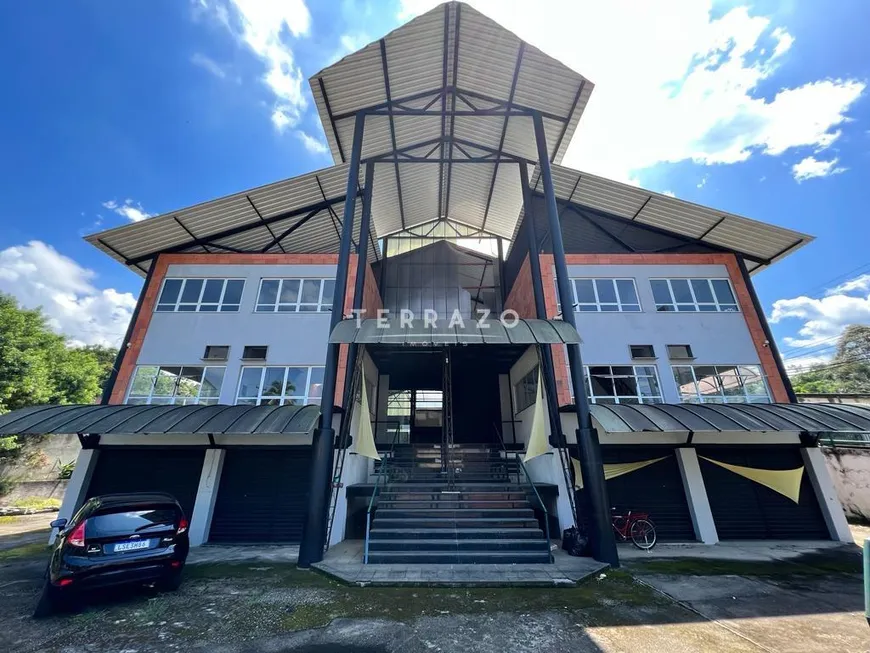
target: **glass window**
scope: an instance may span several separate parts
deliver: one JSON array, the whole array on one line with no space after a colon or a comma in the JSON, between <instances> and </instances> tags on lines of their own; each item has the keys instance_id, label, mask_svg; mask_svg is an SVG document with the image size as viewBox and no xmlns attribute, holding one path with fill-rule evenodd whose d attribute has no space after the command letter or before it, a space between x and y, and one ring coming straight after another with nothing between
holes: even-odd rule
<instances>
[{"instance_id":1,"label":"glass window","mask_svg":"<svg viewBox=\"0 0 870 653\"><path fill-rule=\"evenodd\" d=\"M619 404L662 403L661 391L655 366L586 366L585 371L587 390L592 403Z\"/></svg>"},{"instance_id":2,"label":"glass window","mask_svg":"<svg viewBox=\"0 0 870 653\"><path fill-rule=\"evenodd\" d=\"M210 405L217 404L219 397L225 371L225 367L181 366L137 366L126 403L136 404L188 405L195 404Z\"/></svg>"},{"instance_id":3,"label":"glass window","mask_svg":"<svg viewBox=\"0 0 870 653\"><path fill-rule=\"evenodd\" d=\"M244 367L241 374L236 403L254 405L298 405L319 404L322 391L323 367Z\"/></svg>"},{"instance_id":4,"label":"glass window","mask_svg":"<svg viewBox=\"0 0 870 653\"><path fill-rule=\"evenodd\" d=\"M239 310L241 298L244 286L244 280L209 279L166 279L157 303L156 312L235 312Z\"/></svg>"},{"instance_id":5,"label":"glass window","mask_svg":"<svg viewBox=\"0 0 870 653\"><path fill-rule=\"evenodd\" d=\"M770 403L770 397L760 366L715 365L709 366L673 366L673 374L679 390L681 401L691 403Z\"/></svg>"},{"instance_id":6,"label":"glass window","mask_svg":"<svg viewBox=\"0 0 870 653\"><path fill-rule=\"evenodd\" d=\"M256 305L256 312L331 312L334 290L334 279L262 279Z\"/></svg>"},{"instance_id":7,"label":"glass window","mask_svg":"<svg viewBox=\"0 0 870 653\"><path fill-rule=\"evenodd\" d=\"M572 279L575 304L575 311L582 312L640 312L640 306L635 285L632 279L579 279Z\"/></svg>"},{"instance_id":8,"label":"glass window","mask_svg":"<svg viewBox=\"0 0 870 653\"><path fill-rule=\"evenodd\" d=\"M725 279L655 279L650 281L657 312L736 312L738 309L729 280Z\"/></svg>"},{"instance_id":9,"label":"glass window","mask_svg":"<svg viewBox=\"0 0 870 653\"><path fill-rule=\"evenodd\" d=\"M538 371L538 366L535 366L527 373L514 385L515 400L515 411L518 413L535 404L537 395Z\"/></svg>"}]
</instances>

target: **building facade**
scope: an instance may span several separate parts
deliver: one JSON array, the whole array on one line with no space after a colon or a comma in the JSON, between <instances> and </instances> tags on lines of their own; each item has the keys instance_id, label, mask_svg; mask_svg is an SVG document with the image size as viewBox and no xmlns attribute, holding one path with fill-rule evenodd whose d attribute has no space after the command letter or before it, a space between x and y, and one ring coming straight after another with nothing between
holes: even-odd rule
<instances>
[{"instance_id":1,"label":"building facade","mask_svg":"<svg viewBox=\"0 0 870 653\"><path fill-rule=\"evenodd\" d=\"M60 515L68 517L87 496L116 491L172 491L191 515L191 542L302 542L301 564L321 559L324 544L366 537L372 496L381 493L380 522L411 520L391 532L395 538L439 517L439 500L461 507L484 536L499 539L474 520L496 520L490 510L521 511L503 519L526 520L526 494L539 495L529 531L558 533L577 523L590 529L595 557L617 563L609 507L649 511L663 540L714 542L727 539L848 539L848 528L815 440L821 432L855 428L856 419L837 407L811 414L783 405L797 403L749 277L809 242L812 237L562 167L560 163L592 90L593 84L460 2L436 8L311 78L335 166L87 237L90 242L146 279L104 403L114 418L97 423L98 412L73 413L84 446ZM401 480L383 479L383 465L364 454L368 423L381 458L398 460L400 449L419 462L434 451L437 482L469 497L419 501ZM501 478L491 507L455 478L470 479L477 455L522 467L532 487L521 492ZM545 415L546 450L529 456L539 415ZM402 553L384 546L381 561L415 559L413 543ZM468 561L486 561L486 548Z\"/></svg>"}]
</instances>

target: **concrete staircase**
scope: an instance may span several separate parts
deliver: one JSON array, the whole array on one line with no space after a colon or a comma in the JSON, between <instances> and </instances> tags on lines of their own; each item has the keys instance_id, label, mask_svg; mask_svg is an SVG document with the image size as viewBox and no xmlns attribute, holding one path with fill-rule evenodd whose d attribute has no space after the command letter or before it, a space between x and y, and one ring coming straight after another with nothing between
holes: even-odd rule
<instances>
[{"instance_id":1,"label":"concrete staircase","mask_svg":"<svg viewBox=\"0 0 870 653\"><path fill-rule=\"evenodd\" d=\"M500 451L485 446L455 445L450 448L448 468L452 468L453 483L449 481L450 470L442 466L440 445L405 445L397 448L387 466L389 480L379 493L377 507L373 517L369 542L369 563L483 564L502 563L550 563L547 540L529 500L529 486L518 482L518 464L514 458L504 458Z\"/></svg>"}]
</instances>

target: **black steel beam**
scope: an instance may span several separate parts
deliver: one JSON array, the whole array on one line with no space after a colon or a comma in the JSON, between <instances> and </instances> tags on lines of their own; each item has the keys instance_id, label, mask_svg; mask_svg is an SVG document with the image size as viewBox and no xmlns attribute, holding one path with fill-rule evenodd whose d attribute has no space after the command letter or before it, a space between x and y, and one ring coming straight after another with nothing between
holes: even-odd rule
<instances>
[{"instance_id":1,"label":"black steel beam","mask_svg":"<svg viewBox=\"0 0 870 653\"><path fill-rule=\"evenodd\" d=\"M271 237L274 239L275 235L271 228L269 224L266 223L262 215L255 205L250 196L246 194L245 196L252 208L268 231ZM282 246L279 239L276 243L283 253L287 253L283 246Z\"/></svg>"},{"instance_id":2,"label":"black steel beam","mask_svg":"<svg viewBox=\"0 0 870 653\"><path fill-rule=\"evenodd\" d=\"M622 247L633 253L637 251L636 249L602 226L598 224L592 219L584 215L571 205L567 205L567 209L576 215L586 219L589 224Z\"/></svg>"},{"instance_id":3,"label":"black steel beam","mask_svg":"<svg viewBox=\"0 0 870 653\"><path fill-rule=\"evenodd\" d=\"M702 234L698 238L698 240L702 240L706 237L715 229L726 220L726 216L723 216L718 220L709 228Z\"/></svg>"},{"instance_id":4,"label":"black steel beam","mask_svg":"<svg viewBox=\"0 0 870 653\"><path fill-rule=\"evenodd\" d=\"M445 3L444 8L442 76L441 109L441 127L440 132L442 141L440 147L440 153L442 160L445 155L444 148L445 150L446 108L447 98L446 93L443 89L447 88L449 37L449 21L450 5ZM438 214L439 218L443 216L442 210L443 206L443 161L439 165L438 204Z\"/></svg>"},{"instance_id":5,"label":"black steel beam","mask_svg":"<svg viewBox=\"0 0 870 653\"><path fill-rule=\"evenodd\" d=\"M590 508L592 529L590 541L592 556L617 568L619 562L614 535L610 522L610 507L597 432L593 425L584 383L582 358L579 343L567 344L570 377L573 384L578 427L576 433L581 471L584 481L584 492ZM562 309L562 319L576 329L576 319L573 309L573 299L562 237L542 115L536 114L533 119L539 162L542 187L544 191L546 209L553 243L553 255L558 293Z\"/></svg>"},{"instance_id":6,"label":"black steel beam","mask_svg":"<svg viewBox=\"0 0 870 653\"><path fill-rule=\"evenodd\" d=\"M323 79L319 77L318 82L324 101L325 106L339 152L342 163L346 162L337 127L336 119L332 112L331 107L325 87Z\"/></svg>"},{"instance_id":7,"label":"black steel beam","mask_svg":"<svg viewBox=\"0 0 870 653\"><path fill-rule=\"evenodd\" d=\"M178 252L194 246L199 246L204 243L216 246L213 241L239 234L261 226L261 222L254 222L230 228L208 236L199 238L177 245L133 258L124 260L127 265L134 265L154 258L157 254ZM274 216L263 219L266 223L271 224L314 211L315 213L334 205L345 201L345 196L340 196L332 199L280 213ZM357 192L354 198L362 193Z\"/></svg>"},{"instance_id":8,"label":"black steel beam","mask_svg":"<svg viewBox=\"0 0 870 653\"><path fill-rule=\"evenodd\" d=\"M651 200L654 196L650 195L644 201L640 207L635 213L630 220L635 221L640 214Z\"/></svg>"},{"instance_id":9,"label":"black steel beam","mask_svg":"<svg viewBox=\"0 0 870 653\"><path fill-rule=\"evenodd\" d=\"M387 111L389 117L390 133L392 148L394 152L398 149L397 143L391 93L385 41L382 37L379 43L386 97L389 104ZM395 153L393 157L397 189L397 196L402 227L405 228L405 220L402 191L398 160Z\"/></svg>"},{"instance_id":10,"label":"black steel beam","mask_svg":"<svg viewBox=\"0 0 870 653\"><path fill-rule=\"evenodd\" d=\"M764 263L764 264L768 265L798 246L803 243L804 239L800 238L793 243L772 256L769 260Z\"/></svg>"},{"instance_id":11,"label":"black steel beam","mask_svg":"<svg viewBox=\"0 0 870 653\"><path fill-rule=\"evenodd\" d=\"M467 89L456 89L457 92L470 97L490 102L509 110L521 113L528 116L539 115L547 119L563 123L568 122L568 118L547 112L542 111L526 106L494 98L478 92Z\"/></svg>"},{"instance_id":12,"label":"black steel beam","mask_svg":"<svg viewBox=\"0 0 870 653\"><path fill-rule=\"evenodd\" d=\"M766 346L770 349L790 403L799 403L774 337L771 330L759 298L758 297L744 261L737 255L737 262L741 273L742 279L749 292L753 307L757 315L760 322L767 341Z\"/></svg>"},{"instance_id":13,"label":"black steel beam","mask_svg":"<svg viewBox=\"0 0 870 653\"><path fill-rule=\"evenodd\" d=\"M359 113L364 113L384 109L390 106L395 106L398 104L404 104L443 93L445 89L441 88L434 88L397 99L393 99L392 102L386 102L380 103L359 109L335 115L335 120L338 121L354 117Z\"/></svg>"},{"instance_id":14,"label":"black steel beam","mask_svg":"<svg viewBox=\"0 0 870 653\"><path fill-rule=\"evenodd\" d=\"M270 248L294 232L294 231L302 226L324 209L315 209L306 215L296 223L277 236L268 244L260 250L263 253L267 252Z\"/></svg>"},{"instance_id":15,"label":"black steel beam","mask_svg":"<svg viewBox=\"0 0 870 653\"><path fill-rule=\"evenodd\" d=\"M339 228L343 223L331 205L328 209L336 233L340 240L341 234ZM326 200L326 196L320 180L319 175L315 175L315 179L323 199ZM357 242L351 237L353 246L357 248ZM357 187L358 193L360 193L359 187Z\"/></svg>"},{"instance_id":16,"label":"black steel beam","mask_svg":"<svg viewBox=\"0 0 870 653\"><path fill-rule=\"evenodd\" d=\"M504 159L513 161L526 163L530 165L536 165L537 161L533 159L529 159L516 155L505 153L485 145L464 139L458 138L453 138L455 143L478 149L491 154L500 156Z\"/></svg>"},{"instance_id":17,"label":"black steel beam","mask_svg":"<svg viewBox=\"0 0 870 653\"><path fill-rule=\"evenodd\" d=\"M498 148L499 153L496 157L491 182L489 189L481 228L485 229L487 219L490 208L501 159L501 152L504 146L510 116L506 115L504 119L502 130L500 136ZM521 41L519 47L513 76L509 93L508 103L512 103L515 93L524 53L525 49L525 42Z\"/></svg>"},{"instance_id":18,"label":"black steel beam","mask_svg":"<svg viewBox=\"0 0 870 653\"><path fill-rule=\"evenodd\" d=\"M332 422L337 382L337 374L340 345L336 343L328 343L322 389L320 423L313 435L310 481L307 511L297 565L307 569L313 563L322 560L332 482L332 463L335 433ZM359 175L360 161L366 114L358 114L355 119L354 136L349 165L342 232L330 322L330 334L343 317L352 235Z\"/></svg>"},{"instance_id":19,"label":"black steel beam","mask_svg":"<svg viewBox=\"0 0 870 653\"><path fill-rule=\"evenodd\" d=\"M586 80L582 80L577 92L572 102L571 108L568 114L568 118L563 125L554 147L551 157L554 160L556 156L569 126L571 118L576 108L585 86Z\"/></svg>"},{"instance_id":20,"label":"black steel beam","mask_svg":"<svg viewBox=\"0 0 870 653\"><path fill-rule=\"evenodd\" d=\"M150 268L146 269L139 263L149 259L134 260L128 259L116 249L98 237L96 242L98 242L117 256L124 261L125 265L133 265L147 275L150 271Z\"/></svg>"},{"instance_id":21,"label":"black steel beam","mask_svg":"<svg viewBox=\"0 0 870 653\"><path fill-rule=\"evenodd\" d=\"M196 239L196 237L180 220L177 216L173 216L173 218L178 225L188 234L191 238ZM205 253L211 253L207 246L204 244L200 245L205 251Z\"/></svg>"},{"instance_id":22,"label":"black steel beam","mask_svg":"<svg viewBox=\"0 0 870 653\"><path fill-rule=\"evenodd\" d=\"M460 38L461 4L456 4L455 9L456 13L454 35L453 62L453 68L452 85L454 89L457 83L458 73L458 53ZM455 92L451 92L451 114L449 140L450 138L449 158L453 160L453 140L455 133L455 124L456 96ZM444 210L440 217L449 217L451 184L452 178L452 164L448 162ZM444 183L442 178L441 182Z\"/></svg>"}]
</instances>

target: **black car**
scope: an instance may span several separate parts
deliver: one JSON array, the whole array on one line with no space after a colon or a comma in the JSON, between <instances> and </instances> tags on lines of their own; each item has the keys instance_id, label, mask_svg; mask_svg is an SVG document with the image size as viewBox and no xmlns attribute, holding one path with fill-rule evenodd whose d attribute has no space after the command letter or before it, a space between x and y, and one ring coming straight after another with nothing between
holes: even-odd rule
<instances>
[{"instance_id":1,"label":"black car","mask_svg":"<svg viewBox=\"0 0 870 653\"><path fill-rule=\"evenodd\" d=\"M182 569L189 551L188 520L178 502L173 496L163 493L139 493L135 494L115 494L93 497L86 502L71 520L57 519L50 524L60 531L53 546L42 595L34 613L35 617L46 616L57 608L69 606L82 591L124 584L155 584L159 589L174 590L180 586Z\"/></svg>"}]
</instances>

